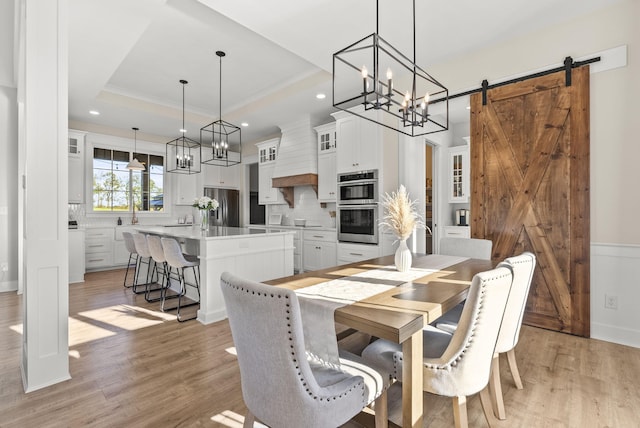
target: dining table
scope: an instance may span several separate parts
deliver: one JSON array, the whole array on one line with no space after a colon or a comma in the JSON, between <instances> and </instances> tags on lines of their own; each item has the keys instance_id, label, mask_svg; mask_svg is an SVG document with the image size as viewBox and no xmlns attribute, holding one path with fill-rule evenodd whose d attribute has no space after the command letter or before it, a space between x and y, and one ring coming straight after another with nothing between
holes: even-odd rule
<instances>
[{"instance_id":1,"label":"dining table","mask_svg":"<svg viewBox=\"0 0 640 428\"><path fill-rule=\"evenodd\" d=\"M300 295L310 294L321 299L327 295L329 301L338 302L332 309L334 323L401 344L403 353L402 396L402 427L423 428L423 382L422 369L423 327L439 318L443 314L465 300L474 274L494 268L492 261L444 255L413 254L412 266L407 272L400 272L395 268L393 255L380 257L339 266L306 272L264 282L268 284L294 290ZM351 284L355 284L355 290L372 290L359 295L353 292Z\"/></svg>"}]
</instances>

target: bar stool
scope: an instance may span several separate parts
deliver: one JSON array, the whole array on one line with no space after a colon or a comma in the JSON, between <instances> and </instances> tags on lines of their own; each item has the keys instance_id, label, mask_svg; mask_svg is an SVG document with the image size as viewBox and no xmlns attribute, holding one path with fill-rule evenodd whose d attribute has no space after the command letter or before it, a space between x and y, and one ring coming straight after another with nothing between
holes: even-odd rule
<instances>
[{"instance_id":1,"label":"bar stool","mask_svg":"<svg viewBox=\"0 0 640 428\"><path fill-rule=\"evenodd\" d=\"M133 258L134 272L134 284L135 282L135 274L137 270L139 256L137 252L132 234L129 232L121 232L124 239L126 248L129 253L129 258L126 269L125 274L123 285L126 288L130 288L134 285L127 285L127 281L128 273L132 263L131 263Z\"/></svg>"},{"instance_id":2,"label":"bar stool","mask_svg":"<svg viewBox=\"0 0 640 428\"><path fill-rule=\"evenodd\" d=\"M181 318L180 309L185 307L199 305L200 301L200 291L199 284L200 276L199 267L200 263L198 259L192 260L187 260L182 252L180 245L174 238L161 238L161 241L165 258L169 267L168 284L163 290L162 295L162 303L161 308L163 311L177 309L177 320L181 322L197 318L195 316L185 319ZM197 301L182 305L182 299L186 294L186 287L187 285L195 288L198 296ZM165 299L172 297L166 295L169 289L177 293L178 303L176 307L170 308L165 308ZM186 282L184 272L185 268L192 268L194 276L195 284ZM174 279L177 279L179 283L179 289L172 288L171 283L173 269L175 269L175 274Z\"/></svg>"},{"instance_id":3,"label":"bar stool","mask_svg":"<svg viewBox=\"0 0 640 428\"><path fill-rule=\"evenodd\" d=\"M162 294L163 290L168 284L168 267L160 237L155 235L148 235L146 236L149 252L154 263L155 267L156 278L160 280L160 289L150 289L145 295L145 299L149 302L154 302L162 300ZM150 291L161 291L160 297L150 298Z\"/></svg>"},{"instance_id":4,"label":"bar stool","mask_svg":"<svg viewBox=\"0 0 640 428\"><path fill-rule=\"evenodd\" d=\"M132 289L135 294L147 294L149 291L149 286L154 276L154 265L155 263L152 258L149 249L146 236L140 233L132 234L137 254L138 254L138 262L134 279L134 283ZM140 269L142 264L147 264L148 268L147 267L146 282L140 285L139 280ZM146 287L143 291L139 291L137 287L143 285Z\"/></svg>"}]
</instances>

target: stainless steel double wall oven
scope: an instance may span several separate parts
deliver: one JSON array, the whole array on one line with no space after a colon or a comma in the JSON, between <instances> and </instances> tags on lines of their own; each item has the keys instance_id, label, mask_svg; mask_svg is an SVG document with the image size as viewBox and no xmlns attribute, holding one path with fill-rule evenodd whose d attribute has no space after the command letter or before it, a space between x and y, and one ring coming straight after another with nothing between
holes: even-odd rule
<instances>
[{"instance_id":1,"label":"stainless steel double wall oven","mask_svg":"<svg viewBox=\"0 0 640 428\"><path fill-rule=\"evenodd\" d=\"M371 170L359 172L339 174L337 178L338 194L337 208L338 214L338 241L343 242L378 244L378 170Z\"/></svg>"}]
</instances>

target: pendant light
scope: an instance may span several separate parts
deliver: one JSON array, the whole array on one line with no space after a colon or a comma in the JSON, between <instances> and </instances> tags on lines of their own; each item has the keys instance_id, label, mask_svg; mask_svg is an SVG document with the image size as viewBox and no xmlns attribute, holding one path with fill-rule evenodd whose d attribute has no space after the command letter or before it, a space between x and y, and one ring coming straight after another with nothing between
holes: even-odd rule
<instances>
[{"instance_id":1,"label":"pendant light","mask_svg":"<svg viewBox=\"0 0 640 428\"><path fill-rule=\"evenodd\" d=\"M167 172L171 173L190 174L200 173L201 169L201 148L200 143L185 136L187 131L185 128L185 86L189 82L185 80L178 81L182 84L182 127L180 131L182 135L166 144L166 154Z\"/></svg>"},{"instance_id":2,"label":"pendant light","mask_svg":"<svg viewBox=\"0 0 640 428\"><path fill-rule=\"evenodd\" d=\"M379 23L378 0L376 0L376 29L374 33L333 54L333 106L342 110L412 137L448 130L448 89L416 64L416 1L413 0L413 54L412 59L398 50L381 37L379 33ZM435 115L429 111L429 104L446 100L445 111Z\"/></svg>"},{"instance_id":3,"label":"pendant light","mask_svg":"<svg viewBox=\"0 0 640 428\"><path fill-rule=\"evenodd\" d=\"M127 164L126 168L132 171L143 171L145 170L145 166L141 163L138 160L135 156L137 149L137 132L140 128L134 127L131 129L134 130L134 145L133 160L132 160Z\"/></svg>"},{"instance_id":4,"label":"pendant light","mask_svg":"<svg viewBox=\"0 0 640 428\"><path fill-rule=\"evenodd\" d=\"M241 128L222 119L222 59L226 54L222 51L216 51L216 54L219 58L219 119L201 128L200 133L200 143L204 150L203 159L202 163L209 165L214 165L226 167L241 163Z\"/></svg>"}]
</instances>

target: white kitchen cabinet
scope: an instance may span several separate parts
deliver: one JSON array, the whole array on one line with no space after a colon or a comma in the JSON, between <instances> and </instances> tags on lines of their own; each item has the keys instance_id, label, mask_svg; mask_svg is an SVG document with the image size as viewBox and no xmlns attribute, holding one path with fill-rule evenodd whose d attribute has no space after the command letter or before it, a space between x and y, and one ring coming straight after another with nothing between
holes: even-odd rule
<instances>
[{"instance_id":1,"label":"white kitchen cabinet","mask_svg":"<svg viewBox=\"0 0 640 428\"><path fill-rule=\"evenodd\" d=\"M469 198L470 188L469 179L470 175L469 166L470 157L469 152L469 146L464 145L450 148L448 153L449 157L448 161L449 165L449 193L448 198L450 203L469 203Z\"/></svg>"},{"instance_id":2,"label":"white kitchen cabinet","mask_svg":"<svg viewBox=\"0 0 640 428\"><path fill-rule=\"evenodd\" d=\"M379 257L380 248L376 245L352 244L350 243L338 243L338 265L356 262L373 258Z\"/></svg>"},{"instance_id":3,"label":"white kitchen cabinet","mask_svg":"<svg viewBox=\"0 0 640 428\"><path fill-rule=\"evenodd\" d=\"M299 229L295 229L295 233L293 241L294 249L294 272L299 273L303 272L302 253L303 255L303 231Z\"/></svg>"},{"instance_id":4,"label":"white kitchen cabinet","mask_svg":"<svg viewBox=\"0 0 640 428\"><path fill-rule=\"evenodd\" d=\"M335 122L322 125L313 128L317 132L318 142L318 155L335 152L337 143L336 132L336 126Z\"/></svg>"},{"instance_id":5,"label":"white kitchen cabinet","mask_svg":"<svg viewBox=\"0 0 640 428\"><path fill-rule=\"evenodd\" d=\"M175 205L193 205L194 199L201 196L201 192L198 185L198 174L171 174L171 176L175 181L175 186L176 194Z\"/></svg>"},{"instance_id":6,"label":"white kitchen cabinet","mask_svg":"<svg viewBox=\"0 0 640 428\"><path fill-rule=\"evenodd\" d=\"M443 237L462 238L471 238L470 230L470 226L444 226L443 231Z\"/></svg>"},{"instance_id":7,"label":"white kitchen cabinet","mask_svg":"<svg viewBox=\"0 0 640 428\"><path fill-rule=\"evenodd\" d=\"M85 266L85 231L80 229L69 229L69 284L73 283L84 282Z\"/></svg>"},{"instance_id":8,"label":"white kitchen cabinet","mask_svg":"<svg viewBox=\"0 0 640 428\"><path fill-rule=\"evenodd\" d=\"M331 267L336 265L336 235L334 231L304 230L303 239L303 266L305 271L311 271Z\"/></svg>"},{"instance_id":9,"label":"white kitchen cabinet","mask_svg":"<svg viewBox=\"0 0 640 428\"><path fill-rule=\"evenodd\" d=\"M104 227L106 228L95 228L87 229L85 233L85 267L87 271L89 270L109 268L113 266L113 252L114 228Z\"/></svg>"},{"instance_id":10,"label":"white kitchen cabinet","mask_svg":"<svg viewBox=\"0 0 640 428\"><path fill-rule=\"evenodd\" d=\"M286 203L283 195L278 188L272 187L272 180L275 168L279 139L274 139L255 144L258 148L259 172L259 190L258 201L260 205L273 204L282 204Z\"/></svg>"},{"instance_id":11,"label":"white kitchen cabinet","mask_svg":"<svg viewBox=\"0 0 640 428\"><path fill-rule=\"evenodd\" d=\"M318 202L336 202L337 182L336 155L336 126L334 122L314 128L318 137Z\"/></svg>"},{"instance_id":12,"label":"white kitchen cabinet","mask_svg":"<svg viewBox=\"0 0 640 428\"><path fill-rule=\"evenodd\" d=\"M258 148L258 160L260 165L268 163L275 162L277 156L277 152L279 143L279 139L272 139L259 143L255 143Z\"/></svg>"},{"instance_id":13,"label":"white kitchen cabinet","mask_svg":"<svg viewBox=\"0 0 640 428\"><path fill-rule=\"evenodd\" d=\"M227 167L207 165L203 167L204 177L204 187L228 188L239 189L240 177L240 166L236 165Z\"/></svg>"},{"instance_id":14,"label":"white kitchen cabinet","mask_svg":"<svg viewBox=\"0 0 640 428\"><path fill-rule=\"evenodd\" d=\"M271 164L259 165L259 204L263 205L268 204L285 204L284 196L279 189L272 186L272 180L275 168L275 163L269 163Z\"/></svg>"},{"instance_id":15,"label":"white kitchen cabinet","mask_svg":"<svg viewBox=\"0 0 640 428\"><path fill-rule=\"evenodd\" d=\"M318 156L318 202L336 202L337 183L336 152L325 154Z\"/></svg>"},{"instance_id":16,"label":"white kitchen cabinet","mask_svg":"<svg viewBox=\"0 0 640 428\"><path fill-rule=\"evenodd\" d=\"M380 126L372 122L353 115L347 115L336 120L336 138L340 143L336 149L337 156L336 160L337 166L337 173L353 172L366 170L379 169L381 161L381 132Z\"/></svg>"},{"instance_id":17,"label":"white kitchen cabinet","mask_svg":"<svg viewBox=\"0 0 640 428\"><path fill-rule=\"evenodd\" d=\"M69 130L68 135L68 203L84 203L84 161L85 133L73 130Z\"/></svg>"}]
</instances>

